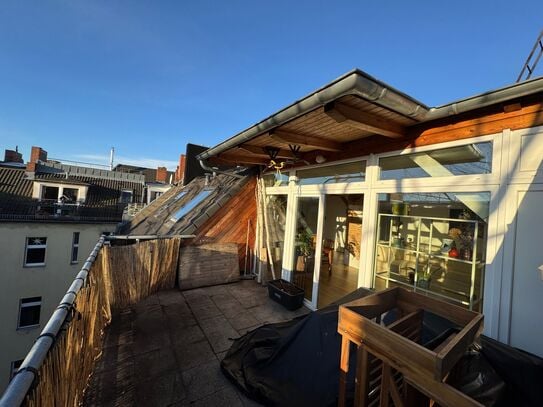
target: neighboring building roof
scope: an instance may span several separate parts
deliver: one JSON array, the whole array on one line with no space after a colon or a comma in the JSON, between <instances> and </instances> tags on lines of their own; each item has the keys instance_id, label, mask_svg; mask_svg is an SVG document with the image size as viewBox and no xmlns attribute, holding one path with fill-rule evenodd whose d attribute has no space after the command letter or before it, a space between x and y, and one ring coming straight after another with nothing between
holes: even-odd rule
<instances>
[{"instance_id":1,"label":"neighboring building roof","mask_svg":"<svg viewBox=\"0 0 543 407\"><path fill-rule=\"evenodd\" d=\"M36 172L27 172L25 168L16 168L0 165L0 219L6 220L43 221L68 221L117 222L121 221L124 208L127 204L119 202L121 192L127 190L132 192L134 202L141 202L144 186L144 175L115 173L110 171L53 163L41 163L36 165ZM32 198L33 192L33 185L35 181L82 186L87 186L86 198L84 203L75 205L71 203L66 205L56 202L42 202Z\"/></svg>"},{"instance_id":2,"label":"neighboring building roof","mask_svg":"<svg viewBox=\"0 0 543 407\"><path fill-rule=\"evenodd\" d=\"M156 174L157 170L155 169L144 167L130 165L124 164L117 164L113 169L113 171L120 172L135 174L140 174L144 175L146 183L156 182ZM175 177L175 173L171 171L167 171L167 183L171 179L173 180Z\"/></svg>"},{"instance_id":3,"label":"neighboring building roof","mask_svg":"<svg viewBox=\"0 0 543 407\"><path fill-rule=\"evenodd\" d=\"M5 167L0 165L0 200L3 195L10 195L28 197L32 197L32 190L33 182L25 177L25 168L21 168Z\"/></svg>"},{"instance_id":4,"label":"neighboring building roof","mask_svg":"<svg viewBox=\"0 0 543 407\"><path fill-rule=\"evenodd\" d=\"M207 220L215 213L243 187L252 177L252 173L248 172L243 178L235 178L221 173L206 183L206 177L198 177L194 179L187 185L174 187L137 214L133 220L122 229L121 233L135 235L181 235L192 234Z\"/></svg>"}]
</instances>

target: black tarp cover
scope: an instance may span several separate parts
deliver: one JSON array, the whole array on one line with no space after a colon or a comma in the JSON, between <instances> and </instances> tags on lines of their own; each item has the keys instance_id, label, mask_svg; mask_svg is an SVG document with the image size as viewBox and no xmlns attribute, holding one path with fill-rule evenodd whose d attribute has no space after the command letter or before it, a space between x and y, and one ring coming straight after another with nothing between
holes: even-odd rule
<instances>
[{"instance_id":1,"label":"black tarp cover","mask_svg":"<svg viewBox=\"0 0 543 407\"><path fill-rule=\"evenodd\" d=\"M288 322L266 325L248 333L234 342L221 364L224 374L243 390L246 395L262 404L274 406L336 406L339 384L339 361L342 337L337 333L338 317L338 305L371 294L369 290L359 289L333 305ZM490 406L543 406L543 359L482 336L481 341L482 349L476 352L470 351L461 360L451 374L450 384L484 404ZM439 344L455 328L449 321L425 311L423 319L422 344L430 349ZM347 397L352 399L354 386L353 369L351 368L347 386ZM350 366L354 366L355 350L351 354ZM389 315L390 321L395 320L394 315Z\"/></svg>"}]
</instances>

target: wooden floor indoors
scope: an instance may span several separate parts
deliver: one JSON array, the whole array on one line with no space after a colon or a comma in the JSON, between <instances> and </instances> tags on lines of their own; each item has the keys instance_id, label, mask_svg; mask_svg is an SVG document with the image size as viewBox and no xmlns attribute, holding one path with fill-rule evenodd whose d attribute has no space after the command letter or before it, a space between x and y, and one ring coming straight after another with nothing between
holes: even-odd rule
<instances>
[{"instance_id":1,"label":"wooden floor indoors","mask_svg":"<svg viewBox=\"0 0 543 407\"><path fill-rule=\"evenodd\" d=\"M324 262L321 266L319 285L318 308L321 308L331 303L336 301L342 297L357 289L358 281L358 269L344 265L342 261L343 255L342 253L335 253L337 255L333 257L339 261L334 261L331 272L328 271L328 263Z\"/></svg>"},{"instance_id":2,"label":"wooden floor indoors","mask_svg":"<svg viewBox=\"0 0 543 407\"><path fill-rule=\"evenodd\" d=\"M320 271L319 286L318 308L324 307L357 289L358 277L358 269L356 268L347 266L343 264L343 253L336 252L335 254L331 272L329 272L327 262L323 261ZM312 294L313 273L300 273L295 276L294 283L298 285L306 291L305 298L311 300Z\"/></svg>"}]
</instances>

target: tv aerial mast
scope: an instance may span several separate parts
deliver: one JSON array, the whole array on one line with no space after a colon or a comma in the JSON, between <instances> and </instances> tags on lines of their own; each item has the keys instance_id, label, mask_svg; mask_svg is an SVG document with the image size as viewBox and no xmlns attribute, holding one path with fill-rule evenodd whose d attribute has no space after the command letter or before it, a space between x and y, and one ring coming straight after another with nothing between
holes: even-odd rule
<instances>
[{"instance_id":1,"label":"tv aerial mast","mask_svg":"<svg viewBox=\"0 0 543 407\"><path fill-rule=\"evenodd\" d=\"M526 60L518 77L516 81L517 83L522 81L527 80L531 77L537 65L543 54L543 30L537 38L533 47Z\"/></svg>"}]
</instances>

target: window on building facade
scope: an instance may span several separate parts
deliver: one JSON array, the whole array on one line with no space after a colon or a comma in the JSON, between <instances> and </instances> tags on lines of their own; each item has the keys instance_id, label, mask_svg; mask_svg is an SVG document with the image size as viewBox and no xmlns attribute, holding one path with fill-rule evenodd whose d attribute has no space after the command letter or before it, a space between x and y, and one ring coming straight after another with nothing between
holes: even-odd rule
<instances>
[{"instance_id":1,"label":"window on building facade","mask_svg":"<svg viewBox=\"0 0 543 407\"><path fill-rule=\"evenodd\" d=\"M133 197L133 191L131 190L122 190L121 193L119 201L124 204L132 203Z\"/></svg>"},{"instance_id":2,"label":"window on building facade","mask_svg":"<svg viewBox=\"0 0 543 407\"><path fill-rule=\"evenodd\" d=\"M17 372L23 361L23 359L19 359L21 360L12 361L10 365L10 380L14 377Z\"/></svg>"},{"instance_id":3,"label":"window on building facade","mask_svg":"<svg viewBox=\"0 0 543 407\"><path fill-rule=\"evenodd\" d=\"M492 167L492 142L483 142L417 153L400 155L382 158L379 160L381 180L396 180L410 178L439 177L478 174L486 174L491 173Z\"/></svg>"},{"instance_id":4,"label":"window on building facade","mask_svg":"<svg viewBox=\"0 0 543 407\"><path fill-rule=\"evenodd\" d=\"M77 263L78 261L78 254L79 244L80 232L73 232L72 244L71 257L71 263Z\"/></svg>"},{"instance_id":5,"label":"window on building facade","mask_svg":"<svg viewBox=\"0 0 543 407\"><path fill-rule=\"evenodd\" d=\"M45 266L46 247L47 237L27 237L26 242L25 262L24 265L27 266Z\"/></svg>"},{"instance_id":6,"label":"window on building facade","mask_svg":"<svg viewBox=\"0 0 543 407\"><path fill-rule=\"evenodd\" d=\"M41 297L32 297L28 298L24 298L20 300L19 318L18 323L18 328L24 328L31 327L39 325L40 321L41 301Z\"/></svg>"},{"instance_id":7,"label":"window on building facade","mask_svg":"<svg viewBox=\"0 0 543 407\"><path fill-rule=\"evenodd\" d=\"M361 182L365 180L366 161L357 161L353 162L312 168L309 169L296 171L296 175L298 179L298 185L327 184L353 182Z\"/></svg>"},{"instance_id":8,"label":"window on building facade","mask_svg":"<svg viewBox=\"0 0 543 407\"><path fill-rule=\"evenodd\" d=\"M59 196L59 187L53 186L43 186L41 198L47 200L58 200Z\"/></svg>"},{"instance_id":9,"label":"window on building facade","mask_svg":"<svg viewBox=\"0 0 543 407\"><path fill-rule=\"evenodd\" d=\"M78 194L79 190L75 188L63 188L62 196L61 198L66 202L77 202L78 198Z\"/></svg>"}]
</instances>

